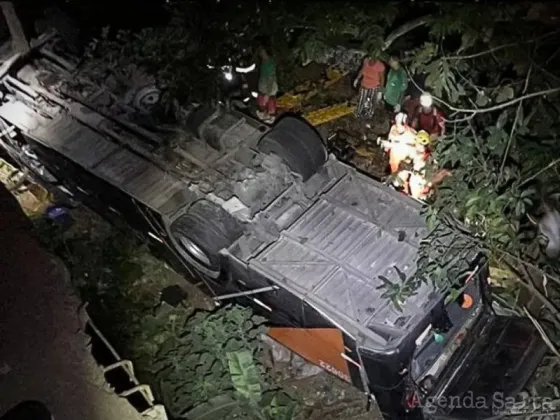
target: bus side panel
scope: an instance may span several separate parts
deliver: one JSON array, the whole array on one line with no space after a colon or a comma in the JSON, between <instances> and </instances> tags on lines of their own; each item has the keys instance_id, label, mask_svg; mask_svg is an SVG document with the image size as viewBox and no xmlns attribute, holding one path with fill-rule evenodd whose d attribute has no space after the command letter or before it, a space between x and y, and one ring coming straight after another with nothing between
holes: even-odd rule
<instances>
[{"instance_id":1,"label":"bus side panel","mask_svg":"<svg viewBox=\"0 0 560 420\"><path fill-rule=\"evenodd\" d=\"M347 382L351 383L351 377L347 362L341 356L345 351L344 340L342 332L335 328L283 328L275 327L269 329L268 335L284 346L290 349L312 363L337 376Z\"/></svg>"}]
</instances>

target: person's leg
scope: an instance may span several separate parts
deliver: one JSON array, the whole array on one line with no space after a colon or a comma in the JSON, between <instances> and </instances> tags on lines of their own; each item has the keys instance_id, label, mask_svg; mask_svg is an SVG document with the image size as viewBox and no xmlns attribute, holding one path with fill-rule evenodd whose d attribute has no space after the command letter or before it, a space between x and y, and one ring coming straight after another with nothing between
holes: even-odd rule
<instances>
[{"instance_id":1,"label":"person's leg","mask_svg":"<svg viewBox=\"0 0 560 420\"><path fill-rule=\"evenodd\" d=\"M415 198L421 200L426 200L430 192L429 185L423 175L417 174L412 174L409 181L410 187L410 195Z\"/></svg>"},{"instance_id":2,"label":"person's leg","mask_svg":"<svg viewBox=\"0 0 560 420\"><path fill-rule=\"evenodd\" d=\"M374 90L374 91L372 99L373 107L374 109L378 108L381 104L383 100L383 91L381 87L376 87Z\"/></svg>"},{"instance_id":3,"label":"person's leg","mask_svg":"<svg viewBox=\"0 0 560 420\"><path fill-rule=\"evenodd\" d=\"M410 175L411 175L409 171L401 171L398 175L402 183L402 190L405 194L410 195L411 191L410 190Z\"/></svg>"},{"instance_id":4,"label":"person's leg","mask_svg":"<svg viewBox=\"0 0 560 420\"><path fill-rule=\"evenodd\" d=\"M266 108L268 100L268 96L265 95L261 93L259 93L257 99L257 107L258 105L257 116L261 119L266 118Z\"/></svg>"},{"instance_id":5,"label":"person's leg","mask_svg":"<svg viewBox=\"0 0 560 420\"><path fill-rule=\"evenodd\" d=\"M402 160L400 156L392 150L389 153L389 161L391 172L391 174L394 174L398 172L401 161Z\"/></svg>"},{"instance_id":6,"label":"person's leg","mask_svg":"<svg viewBox=\"0 0 560 420\"><path fill-rule=\"evenodd\" d=\"M267 111L270 116L273 117L276 115L276 109L277 111L276 104L277 104L276 97L274 96L270 96L268 100L267 107Z\"/></svg>"},{"instance_id":7,"label":"person's leg","mask_svg":"<svg viewBox=\"0 0 560 420\"><path fill-rule=\"evenodd\" d=\"M421 199L422 195L422 184L421 180L419 176L415 174L414 174L410 176L409 183L409 191L411 196L418 199Z\"/></svg>"},{"instance_id":8,"label":"person's leg","mask_svg":"<svg viewBox=\"0 0 560 420\"><path fill-rule=\"evenodd\" d=\"M359 91L358 98L358 102L355 111L355 116L360 119L364 111L364 106L366 99L366 89L362 87L361 86Z\"/></svg>"},{"instance_id":9,"label":"person's leg","mask_svg":"<svg viewBox=\"0 0 560 420\"><path fill-rule=\"evenodd\" d=\"M367 89L366 100L364 112L364 118L369 119L373 118L374 112L375 112L377 96L377 92L378 92L376 88L371 88L373 89Z\"/></svg>"}]
</instances>

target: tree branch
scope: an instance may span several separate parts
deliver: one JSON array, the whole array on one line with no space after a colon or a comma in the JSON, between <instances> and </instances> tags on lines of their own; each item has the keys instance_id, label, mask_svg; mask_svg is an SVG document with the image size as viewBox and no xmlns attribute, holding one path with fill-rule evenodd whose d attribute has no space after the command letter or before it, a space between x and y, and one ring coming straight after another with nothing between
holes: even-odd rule
<instances>
[{"instance_id":1,"label":"tree branch","mask_svg":"<svg viewBox=\"0 0 560 420\"><path fill-rule=\"evenodd\" d=\"M383 45L382 51L386 51L392 44L395 40L409 32L421 26L428 24L434 20L433 15L428 15L409 21L393 30L386 38Z\"/></svg>"},{"instance_id":2,"label":"tree branch","mask_svg":"<svg viewBox=\"0 0 560 420\"><path fill-rule=\"evenodd\" d=\"M522 96L500 104L488 108L472 109L457 108L450 105L438 98L433 97L433 99L444 104L452 110L457 112L461 112L477 114L490 112L502 109L515 104L521 101L535 97L547 95L553 93L559 92L560 88L554 88L527 94Z\"/></svg>"},{"instance_id":3,"label":"tree branch","mask_svg":"<svg viewBox=\"0 0 560 420\"><path fill-rule=\"evenodd\" d=\"M560 158L558 158L553 161L545 167L542 169L538 171L533 175L524 180L520 185L520 187L527 184L529 182L534 179L538 176L554 166L560 163Z\"/></svg>"},{"instance_id":4,"label":"tree branch","mask_svg":"<svg viewBox=\"0 0 560 420\"><path fill-rule=\"evenodd\" d=\"M30 45L24 31L22 23L15 10L13 2L9 1L0 1L0 7L5 17L12 40L13 47L16 52L25 53L30 50Z\"/></svg>"},{"instance_id":5,"label":"tree branch","mask_svg":"<svg viewBox=\"0 0 560 420\"><path fill-rule=\"evenodd\" d=\"M554 30L556 31L549 32L538 37L534 38L521 42L514 42L505 44L495 47L489 49L484 51L468 55L455 56L443 57L444 60L456 60L471 59L483 56L489 54L493 53L502 49L521 45L523 44L532 43L540 40L560 33L560 30Z\"/></svg>"},{"instance_id":6,"label":"tree branch","mask_svg":"<svg viewBox=\"0 0 560 420\"><path fill-rule=\"evenodd\" d=\"M535 97L542 96L553 93L559 92L560 88L553 88L545 90L531 93L491 107L485 108L470 109L464 108L457 108L442 99L432 95L432 98L436 101L444 105L452 111L472 114L473 115L456 120L444 120L447 122L454 122L467 121L473 118L477 114L490 112L502 109L515 104L521 101ZM404 67L410 80L420 92L425 93L427 92L419 86L414 80L410 72L407 67Z\"/></svg>"},{"instance_id":7,"label":"tree branch","mask_svg":"<svg viewBox=\"0 0 560 420\"><path fill-rule=\"evenodd\" d=\"M553 302L548 299L538 288L535 284L532 276L527 267L526 263L519 258L515 258L521 263L521 268L525 274L526 280L525 280L520 272L510 261L504 260L504 263L509 266L513 273L517 275L517 281L534 295L542 304L542 305L548 309L554 318L553 321L560 329L560 312ZM542 270L536 269L536 273L543 274Z\"/></svg>"},{"instance_id":8,"label":"tree branch","mask_svg":"<svg viewBox=\"0 0 560 420\"><path fill-rule=\"evenodd\" d=\"M498 183L500 183L507 158L511 145L512 141L519 119L522 107L522 101L520 101L518 106L516 112L515 118L512 126L504 154L502 160L498 177ZM524 88L522 94L526 94L529 84L530 77L532 73L532 66L530 66L526 76Z\"/></svg>"}]
</instances>

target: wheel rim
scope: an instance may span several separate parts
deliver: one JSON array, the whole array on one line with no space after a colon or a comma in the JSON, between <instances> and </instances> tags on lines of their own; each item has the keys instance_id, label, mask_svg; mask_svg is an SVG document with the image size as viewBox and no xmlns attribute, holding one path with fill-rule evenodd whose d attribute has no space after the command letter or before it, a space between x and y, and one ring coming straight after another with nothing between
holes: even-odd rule
<instances>
[{"instance_id":1,"label":"wheel rim","mask_svg":"<svg viewBox=\"0 0 560 420\"><path fill-rule=\"evenodd\" d=\"M144 88L137 92L134 99L134 106L138 109L144 112L148 112L159 102L161 94L159 90L153 86L148 87Z\"/></svg>"},{"instance_id":2,"label":"wheel rim","mask_svg":"<svg viewBox=\"0 0 560 420\"><path fill-rule=\"evenodd\" d=\"M193 242L187 238L182 236L178 239L180 244L184 250L186 252L200 263L208 267L212 266L210 260L205 252L197 245Z\"/></svg>"}]
</instances>

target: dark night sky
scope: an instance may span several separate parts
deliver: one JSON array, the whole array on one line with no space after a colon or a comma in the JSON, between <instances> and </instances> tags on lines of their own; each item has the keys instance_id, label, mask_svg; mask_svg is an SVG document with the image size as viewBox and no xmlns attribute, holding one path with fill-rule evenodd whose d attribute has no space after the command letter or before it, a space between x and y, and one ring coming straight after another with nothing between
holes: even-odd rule
<instances>
[{"instance_id":1,"label":"dark night sky","mask_svg":"<svg viewBox=\"0 0 560 420\"><path fill-rule=\"evenodd\" d=\"M74 19L82 30L95 29L108 25L128 29L138 29L142 27L156 25L166 21L165 0L143 0L139 1L129 0L120 0L116 1L102 0L16 0L15 2L18 13L26 23L30 31L33 27L33 22L43 16L44 10L53 6L58 7Z\"/></svg>"}]
</instances>

